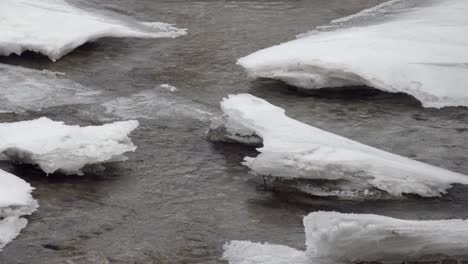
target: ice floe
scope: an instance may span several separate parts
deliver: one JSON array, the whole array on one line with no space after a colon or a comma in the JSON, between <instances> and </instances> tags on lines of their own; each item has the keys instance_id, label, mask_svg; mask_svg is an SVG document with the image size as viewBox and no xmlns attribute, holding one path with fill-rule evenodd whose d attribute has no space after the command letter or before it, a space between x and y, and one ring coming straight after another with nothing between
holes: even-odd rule
<instances>
[{"instance_id":1,"label":"ice floe","mask_svg":"<svg viewBox=\"0 0 468 264\"><path fill-rule=\"evenodd\" d=\"M89 126L85 127L65 125L63 122L56 122L44 117L35 120L7 123L0 123L0 152L12 160L30 164L37 164L45 173L51 173L58 171L68 174L80 174L82 169L85 165L124 160L127 158L123 154L127 152L134 151L136 148L128 137L131 132L139 126L136 120L116 122L99 126Z\"/></svg>"},{"instance_id":2,"label":"ice floe","mask_svg":"<svg viewBox=\"0 0 468 264\"><path fill-rule=\"evenodd\" d=\"M304 221L307 250L303 251L284 246L250 242L246 241L233 241L225 245L223 258L231 264L281 264L290 263L301 264L305 263L312 264L353 263L361 261L381 261L388 262L412 260L431 255L459 256L468 254L468 220L459 220L461 219L429 221L404 220L369 214L345 214L333 212L314 212L305 217Z\"/></svg>"},{"instance_id":3,"label":"ice floe","mask_svg":"<svg viewBox=\"0 0 468 264\"><path fill-rule=\"evenodd\" d=\"M427 197L443 195L455 183L468 184L468 176L387 152L322 130L290 118L285 115L284 109L275 106L264 100L248 94L231 95L220 103L224 115L223 119L215 121L212 125L210 135L217 140L233 141L251 144L259 144L263 142L263 147L257 149L261 153L256 157L246 157L243 163L257 174L267 176L278 179L293 180L297 182L296 188L314 195L323 196L336 196L344 198L369 198L387 195L398 197L404 194L412 193ZM298 180L305 181L309 183L302 183Z\"/></svg>"},{"instance_id":4,"label":"ice floe","mask_svg":"<svg viewBox=\"0 0 468 264\"><path fill-rule=\"evenodd\" d=\"M44 108L64 105L92 103L101 92L81 85L63 77L63 74L47 71L42 71L4 64L0 64L0 112L12 112L39 111Z\"/></svg>"},{"instance_id":5,"label":"ice floe","mask_svg":"<svg viewBox=\"0 0 468 264\"><path fill-rule=\"evenodd\" d=\"M62 0L1 0L0 5L0 55L20 54L24 51L28 50L44 54L52 60L56 60L86 42L105 37L133 37L142 38L177 37L185 34L187 30L177 28L172 25L159 22L141 22L133 21L129 18L124 20L89 12L73 6Z\"/></svg>"},{"instance_id":6,"label":"ice floe","mask_svg":"<svg viewBox=\"0 0 468 264\"><path fill-rule=\"evenodd\" d=\"M27 220L21 216L29 215L37 209L38 205L36 201L32 198L31 193L33 189L28 183L16 176L2 170L0 170L0 251L8 243L16 237L19 233L27 224Z\"/></svg>"},{"instance_id":7,"label":"ice floe","mask_svg":"<svg viewBox=\"0 0 468 264\"><path fill-rule=\"evenodd\" d=\"M468 106L468 46L468 2L464 0L439 0L431 1L409 0L394 0L385 3L381 6L364 11L356 15L333 22L327 27L302 35L296 40L262 50L238 60L238 64L245 68L252 77L278 79L295 86L307 89L316 89L330 87L341 87L365 85L389 92L403 92L415 97L426 107Z\"/></svg>"}]
</instances>

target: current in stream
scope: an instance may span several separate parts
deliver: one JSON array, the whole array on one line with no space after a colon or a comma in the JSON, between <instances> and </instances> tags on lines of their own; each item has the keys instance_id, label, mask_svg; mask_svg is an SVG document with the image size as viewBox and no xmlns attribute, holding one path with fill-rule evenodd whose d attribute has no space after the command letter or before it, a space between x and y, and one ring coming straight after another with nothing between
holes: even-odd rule
<instances>
[{"instance_id":1,"label":"current in stream","mask_svg":"<svg viewBox=\"0 0 468 264\"><path fill-rule=\"evenodd\" d=\"M131 137L138 149L124 162L113 164L84 176L45 175L37 169L2 162L0 167L24 178L35 187L34 196L40 202L40 209L30 217L30 221L19 237L5 248L0 257L0 263L11 264L158 263L221 263L222 245L231 240L246 240L275 243L304 249L303 216L317 210L378 214L409 219L433 219L468 218L468 187L456 186L446 197L435 199L412 198L402 201L341 201L265 191L240 163L245 155L256 155L255 149L235 144L210 143L206 138L210 117L220 114L219 103L225 95L248 92L286 109L289 116L326 130L369 145L462 173L468 173L466 158L468 143L468 110L464 108L425 109L414 99L403 94L345 92L341 93L324 92L312 96L302 94L279 82L264 80L251 81L235 63L237 59L260 49L293 39L297 35L333 20L378 4L384 0L265 0L261 1L103 0L74 0L70 3L87 8L118 12L143 21L164 21L188 29L188 35L174 39L154 39L106 38L83 46L54 63L44 57L28 53L20 57L14 56L0 58L0 62L66 73L67 78L103 92L92 103L46 108L41 111L18 114L0 114L0 122L26 120L44 116L70 124L91 125L121 119L138 119L141 125ZM167 83L178 88L175 92L153 91L156 86Z\"/></svg>"}]
</instances>

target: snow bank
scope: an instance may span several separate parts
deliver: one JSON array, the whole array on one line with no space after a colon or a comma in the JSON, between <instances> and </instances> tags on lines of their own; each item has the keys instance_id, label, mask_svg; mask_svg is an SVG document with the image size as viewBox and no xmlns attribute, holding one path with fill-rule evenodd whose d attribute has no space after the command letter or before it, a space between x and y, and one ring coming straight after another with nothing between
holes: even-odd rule
<instances>
[{"instance_id":1,"label":"snow bank","mask_svg":"<svg viewBox=\"0 0 468 264\"><path fill-rule=\"evenodd\" d=\"M135 37L142 38L177 37L186 33L185 29L179 29L171 25L159 22L139 22L128 20L124 21L102 16L85 11L75 7L62 0L1 0L0 5L0 55L20 54L26 50L34 51L46 55L52 60L58 59L86 42L105 37Z\"/></svg>"},{"instance_id":2,"label":"snow bank","mask_svg":"<svg viewBox=\"0 0 468 264\"><path fill-rule=\"evenodd\" d=\"M335 21L331 25L301 36L296 40L262 50L238 60L238 64L245 68L252 77L259 77L277 79L302 88L311 89L365 85L389 92L402 92L413 96L422 102L424 107L468 106L468 51L468 0L444 0L424 1L412 0L404 1L392 0L374 9L367 10L351 17ZM390 10L387 15L384 10Z\"/></svg>"},{"instance_id":3,"label":"snow bank","mask_svg":"<svg viewBox=\"0 0 468 264\"><path fill-rule=\"evenodd\" d=\"M468 220L449 220L427 221L402 220L388 217L368 214L345 214L333 212L314 212L304 218L307 251L303 252L286 246L255 243L244 241L234 241L225 245L223 258L231 264L276 264L291 263L326 264L352 263L363 261L383 261L387 262L412 260L431 255L461 256L468 253Z\"/></svg>"},{"instance_id":4,"label":"snow bank","mask_svg":"<svg viewBox=\"0 0 468 264\"><path fill-rule=\"evenodd\" d=\"M3 247L17 236L22 228L26 227L27 220L21 217L21 216L30 214L36 210L38 206L36 201L32 197L30 193L33 189L30 185L21 179L13 175L2 170L0 170L0 252Z\"/></svg>"},{"instance_id":5,"label":"snow bank","mask_svg":"<svg viewBox=\"0 0 468 264\"><path fill-rule=\"evenodd\" d=\"M0 112L23 112L28 110L33 111L39 111L44 108L63 105L80 104L85 104L94 102L97 95L102 93L84 86L62 77L59 73L29 69L23 67L0 64Z\"/></svg>"},{"instance_id":6,"label":"snow bank","mask_svg":"<svg viewBox=\"0 0 468 264\"><path fill-rule=\"evenodd\" d=\"M44 117L35 120L0 124L0 152L11 159L25 163L36 164L47 173L52 173L58 170L64 173L71 174L76 173L81 174L80 170L86 165L107 162L125 160L124 153L135 150L136 148L131 141L128 136L138 125L137 120L117 122L100 126L91 126L83 127L66 125L62 122L56 122Z\"/></svg>"},{"instance_id":7,"label":"snow bank","mask_svg":"<svg viewBox=\"0 0 468 264\"><path fill-rule=\"evenodd\" d=\"M258 143L259 138L263 139L263 147L257 150L261 153L256 157L246 157L243 164L247 166L257 174L287 179L325 180L340 183L335 185L331 184L326 189L318 190L311 188L309 192L315 195L328 195L348 197L354 195L372 196L374 189L383 191L393 196L400 196L406 193L413 193L423 196L439 196L447 191L454 183L468 184L468 176L453 172L377 149L299 122L286 116L284 109L272 105L264 100L248 94L231 95L221 102L221 108L225 115L224 120L217 125L226 133L227 140L248 143ZM342 186L353 187L349 190L343 191ZM216 126L211 129L216 130Z\"/></svg>"}]
</instances>

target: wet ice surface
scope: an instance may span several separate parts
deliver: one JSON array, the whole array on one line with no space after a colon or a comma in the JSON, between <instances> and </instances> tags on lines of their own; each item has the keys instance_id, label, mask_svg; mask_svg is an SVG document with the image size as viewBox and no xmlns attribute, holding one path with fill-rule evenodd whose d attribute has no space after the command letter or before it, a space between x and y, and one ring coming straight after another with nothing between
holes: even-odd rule
<instances>
[{"instance_id":1,"label":"wet ice surface","mask_svg":"<svg viewBox=\"0 0 468 264\"><path fill-rule=\"evenodd\" d=\"M209 143L204 136L209 123L181 113L168 115L156 105L146 104L153 113L143 118L134 116L140 109L128 109L133 118L139 118L140 126L132 135L132 140L139 150L129 156L129 161L108 166L106 171L80 177L48 176L31 167L16 166L2 161L0 168L21 176L36 188L34 195L41 205L19 237L5 248L0 257L0 263L199 263L221 263L222 245L231 240L264 241L304 249L302 217L315 210L381 214L406 219L429 219L468 218L468 187L456 186L447 196L440 199L411 199L395 202L344 202L259 191L248 175L248 169L239 165L244 156L255 154L252 149L236 145ZM141 21L158 20L189 28L189 35L173 39L105 39L83 46L55 63L28 53L22 57L0 58L1 62L66 73L66 77L85 86L99 88L104 95L85 105L56 106L19 114L0 114L0 122L24 120L44 116L73 125L97 125L124 115L107 113L104 104L117 98L132 98L167 82L179 90L166 96L186 105L218 114L219 101L229 93L249 92L285 109L292 118L363 143L461 173L468 173L466 158L468 142L468 110L461 108L449 108L441 110L424 109L411 97L373 92L354 96L354 91L341 95L332 91L313 96L305 96L280 83L260 80L253 83L249 82L240 67L234 65L237 59L259 49L292 39L298 34L337 18L351 14L382 1L367 0L261 1L141 1L94 0L79 2L90 7L101 5L110 10L130 15Z\"/></svg>"}]
</instances>

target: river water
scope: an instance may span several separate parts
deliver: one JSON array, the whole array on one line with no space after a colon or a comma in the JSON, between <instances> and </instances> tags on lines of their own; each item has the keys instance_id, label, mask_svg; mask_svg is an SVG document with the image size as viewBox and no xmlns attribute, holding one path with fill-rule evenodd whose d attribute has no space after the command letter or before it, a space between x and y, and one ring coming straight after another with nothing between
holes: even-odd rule
<instances>
[{"instance_id":1,"label":"river water","mask_svg":"<svg viewBox=\"0 0 468 264\"><path fill-rule=\"evenodd\" d=\"M255 155L255 150L241 145L210 143L205 136L210 117L219 114L218 102L229 93L249 92L286 109L289 115L304 122L376 147L459 172L468 174L468 110L463 108L423 109L416 100L401 94L349 92L342 93L326 92L310 95L304 95L279 82L263 80L251 81L235 63L237 59L259 49L283 42L314 27L379 3L384 0L275 0L251 1L75 0L71 2L86 8L98 8L120 13L145 21L164 21L188 28L189 35L173 39L104 39L85 45L54 63L41 56L30 54L0 58L0 62L66 73L67 78L102 91L94 103L45 108L41 111L18 114L0 114L0 122L30 119L45 116L71 124L90 125L120 119L137 118L141 124L131 138L139 149L125 162L108 165L105 171L96 170L84 176L45 175L35 168L1 162L0 167L24 178L36 188L34 194L41 206L18 238L6 247L0 255L0 263L48 264L69 263L221 263L222 245L229 240L266 241L304 249L302 217L311 211L334 210L342 212L373 213L410 219L468 218L468 187L455 186L446 197L435 199L408 198L402 201L340 201L264 191L240 163L245 155ZM153 87L167 83L179 88L176 92L155 91Z\"/></svg>"}]
</instances>

